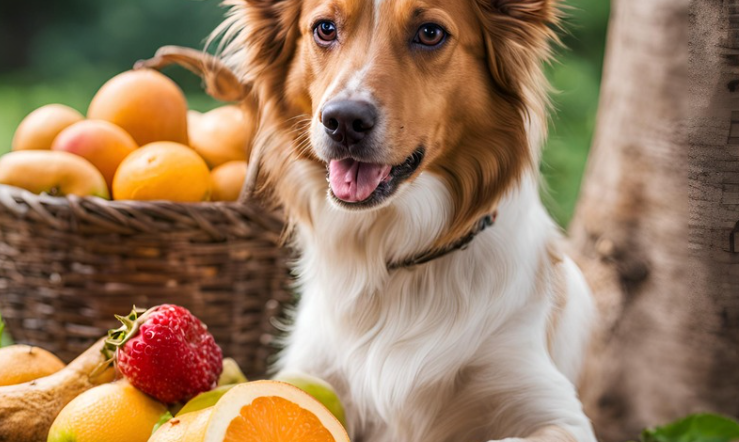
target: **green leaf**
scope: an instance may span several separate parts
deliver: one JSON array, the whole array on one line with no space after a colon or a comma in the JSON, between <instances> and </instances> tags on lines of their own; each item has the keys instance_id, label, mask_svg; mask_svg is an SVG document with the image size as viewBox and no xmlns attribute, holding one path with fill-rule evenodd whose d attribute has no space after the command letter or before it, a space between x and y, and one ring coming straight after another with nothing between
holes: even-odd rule
<instances>
[{"instance_id":1,"label":"green leaf","mask_svg":"<svg viewBox=\"0 0 739 442\"><path fill-rule=\"evenodd\" d=\"M161 416L159 420L154 426L152 431L152 435L162 426L165 424L174 417L169 410Z\"/></svg>"},{"instance_id":2,"label":"green leaf","mask_svg":"<svg viewBox=\"0 0 739 442\"><path fill-rule=\"evenodd\" d=\"M653 429L645 430L642 435L642 442L732 442L739 441L739 423L729 418L721 416L709 414L696 414L671 424Z\"/></svg>"},{"instance_id":3,"label":"green leaf","mask_svg":"<svg viewBox=\"0 0 739 442\"><path fill-rule=\"evenodd\" d=\"M1 314L0 315L0 348L12 345L14 343L13 342L9 334L5 330L5 323L3 322Z\"/></svg>"}]
</instances>

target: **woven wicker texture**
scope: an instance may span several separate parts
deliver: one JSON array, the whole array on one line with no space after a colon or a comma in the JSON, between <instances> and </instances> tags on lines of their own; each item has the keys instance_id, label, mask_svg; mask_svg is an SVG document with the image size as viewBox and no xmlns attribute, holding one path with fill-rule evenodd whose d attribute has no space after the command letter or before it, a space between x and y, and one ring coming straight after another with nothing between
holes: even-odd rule
<instances>
[{"instance_id":1,"label":"woven wicker texture","mask_svg":"<svg viewBox=\"0 0 739 442\"><path fill-rule=\"evenodd\" d=\"M133 305L143 308L164 303L175 303L187 307L207 325L226 355L236 359L249 377L264 376L269 354L273 353L274 320L292 298L289 289L288 252L279 245L283 225L279 215L265 210L258 202L182 204L162 202L107 201L93 198L38 196L17 188L0 185L0 309L16 341L43 346L68 362L117 324L113 314L127 314Z\"/></svg>"}]
</instances>

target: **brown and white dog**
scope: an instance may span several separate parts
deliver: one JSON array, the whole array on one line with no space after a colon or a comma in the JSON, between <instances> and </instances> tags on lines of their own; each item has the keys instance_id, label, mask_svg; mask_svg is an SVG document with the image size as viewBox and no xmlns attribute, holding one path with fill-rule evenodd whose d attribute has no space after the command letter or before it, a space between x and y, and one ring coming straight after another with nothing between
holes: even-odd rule
<instances>
[{"instance_id":1,"label":"brown and white dog","mask_svg":"<svg viewBox=\"0 0 739 442\"><path fill-rule=\"evenodd\" d=\"M590 442L596 440L574 389L593 314L589 291L576 265L560 251L560 233L538 199L538 157L546 126L547 88L541 65L548 58L558 18L555 0L227 0L232 12L221 30L228 42L222 55L253 87L261 108L259 147L267 186L286 209L300 256L296 266L301 296L289 339L276 368L316 375L335 385L347 409L351 439L364 442L422 442L512 440ZM481 224L497 213L495 225L481 231Z\"/></svg>"}]
</instances>

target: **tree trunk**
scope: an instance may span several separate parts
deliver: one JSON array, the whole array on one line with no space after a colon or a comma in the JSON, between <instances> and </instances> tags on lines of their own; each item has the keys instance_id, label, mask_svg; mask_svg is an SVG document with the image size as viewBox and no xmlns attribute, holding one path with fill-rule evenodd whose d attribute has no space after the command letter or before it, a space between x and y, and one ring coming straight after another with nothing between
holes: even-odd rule
<instances>
[{"instance_id":1,"label":"tree trunk","mask_svg":"<svg viewBox=\"0 0 739 442\"><path fill-rule=\"evenodd\" d=\"M574 255L593 288L601 316L584 373L581 389L583 402L602 442L636 439L642 428L659 425L697 411L713 411L739 416L739 254L730 252L729 235L739 219L739 0L614 0L596 135L579 204L570 230Z\"/></svg>"}]
</instances>

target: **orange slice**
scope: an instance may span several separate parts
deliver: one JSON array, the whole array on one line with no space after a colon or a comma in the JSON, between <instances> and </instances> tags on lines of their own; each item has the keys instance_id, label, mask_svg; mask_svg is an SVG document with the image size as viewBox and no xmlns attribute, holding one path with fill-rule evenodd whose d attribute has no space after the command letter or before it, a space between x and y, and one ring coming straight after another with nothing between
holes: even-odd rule
<instances>
[{"instance_id":1,"label":"orange slice","mask_svg":"<svg viewBox=\"0 0 739 442\"><path fill-rule=\"evenodd\" d=\"M349 442L349 438L343 427L329 410L307 393L291 385L275 381L259 381L237 385L224 395L215 407L203 442Z\"/></svg>"}]
</instances>

